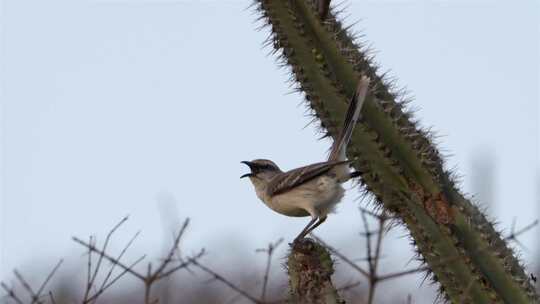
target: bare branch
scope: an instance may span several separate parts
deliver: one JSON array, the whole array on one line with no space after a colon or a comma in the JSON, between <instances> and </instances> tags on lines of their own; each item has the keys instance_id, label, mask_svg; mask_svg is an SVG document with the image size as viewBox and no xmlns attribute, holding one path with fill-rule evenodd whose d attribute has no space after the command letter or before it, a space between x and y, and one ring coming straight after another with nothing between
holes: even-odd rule
<instances>
[{"instance_id":1,"label":"bare branch","mask_svg":"<svg viewBox=\"0 0 540 304\"><path fill-rule=\"evenodd\" d=\"M110 230L106 237L103 247L101 251L103 253L105 253L108 245L112 236L117 229L128 220L128 216L126 216ZM101 253L96 264L94 271L93 275L92 275L89 283L90 287L93 286L97 276L100 269L101 264L103 260L103 256Z\"/></svg>"},{"instance_id":2,"label":"bare branch","mask_svg":"<svg viewBox=\"0 0 540 304\"><path fill-rule=\"evenodd\" d=\"M56 304L56 301L52 292L53 291L49 291L49 298L51 302L51 304Z\"/></svg>"},{"instance_id":3,"label":"bare branch","mask_svg":"<svg viewBox=\"0 0 540 304\"><path fill-rule=\"evenodd\" d=\"M374 271L373 267L374 265L372 261L373 260L371 246L371 236L373 232L370 231L368 222L366 218L365 213L362 209L361 214L363 221L365 232L363 233L366 238L366 248L367 258L369 269L369 275L370 281L373 276L372 275Z\"/></svg>"},{"instance_id":4,"label":"bare branch","mask_svg":"<svg viewBox=\"0 0 540 304\"><path fill-rule=\"evenodd\" d=\"M20 273L15 269L13 272L14 272L15 276L18 280L20 283L31 297L33 302L36 297L36 293L33 290L30 285Z\"/></svg>"},{"instance_id":5,"label":"bare branch","mask_svg":"<svg viewBox=\"0 0 540 304\"><path fill-rule=\"evenodd\" d=\"M372 233L370 232L368 223L365 215L366 211L361 208L361 213L366 233L365 232L366 238L367 248L366 250L368 259L369 267L369 283L368 300L368 304L373 303L376 289L378 281L377 273L382 244L382 239L384 235L385 227L384 229L385 223L387 218L384 213L377 217L378 221L378 226L376 242L375 247L375 253L376 254L372 255L370 244L371 246L371 239Z\"/></svg>"},{"instance_id":6,"label":"bare branch","mask_svg":"<svg viewBox=\"0 0 540 304\"><path fill-rule=\"evenodd\" d=\"M166 257L158 267L153 276L155 276L155 279L159 279L169 275L173 272L169 271L164 274L162 274L162 273L169 264L173 261L173 257L176 251L179 246L180 241L185 232L186 229L189 224L189 218L184 221L184 222L179 231L173 243L173 245ZM177 266L175 271L179 269ZM182 268L186 266L184 266L180 267ZM203 253L199 254L202 255Z\"/></svg>"},{"instance_id":7,"label":"bare branch","mask_svg":"<svg viewBox=\"0 0 540 304\"><path fill-rule=\"evenodd\" d=\"M72 237L72 240L88 249L92 252L94 252L98 254L110 262L117 265L124 270L139 279L143 281L145 280L145 276L144 276L133 270L133 269L119 261L115 258L110 256L93 245L87 243L76 237ZM145 254L143 258L146 256Z\"/></svg>"},{"instance_id":8,"label":"bare branch","mask_svg":"<svg viewBox=\"0 0 540 304\"><path fill-rule=\"evenodd\" d=\"M48 275L42 284L39 288L36 295L37 295L38 298L44 290L46 286L51 279L59 268L63 262L63 259L60 259L59 261L53 268L49 273ZM34 303L34 301L31 302Z\"/></svg>"},{"instance_id":9,"label":"bare branch","mask_svg":"<svg viewBox=\"0 0 540 304\"><path fill-rule=\"evenodd\" d=\"M43 302L39 299L42 297L41 295L44 290L46 286L59 268L63 262L62 258L53 268L48 274L46 278L43 283L39 287L36 293L28 282L20 272L16 270L13 271L16 278L26 291L30 297L31 304L37 303L39 304ZM6 291L8 299L9 297L18 304L22 304L23 302L19 296L15 293L14 289L7 286L4 282L0 282L2 288Z\"/></svg>"},{"instance_id":10,"label":"bare branch","mask_svg":"<svg viewBox=\"0 0 540 304\"><path fill-rule=\"evenodd\" d=\"M270 243L267 248L268 249L259 249L255 251L260 252L266 252L267 254L267 259L265 271L263 279L263 283L261 295L261 300L264 302L266 298L266 293L268 282L270 270L271 266L272 256L276 248L283 242L283 238L280 238L279 240L274 243Z\"/></svg>"},{"instance_id":11,"label":"bare branch","mask_svg":"<svg viewBox=\"0 0 540 304\"><path fill-rule=\"evenodd\" d=\"M91 249L88 249L87 268L87 276L85 293L83 298L86 299L91 291L92 287L91 281L92 265L92 253ZM92 236L91 237L90 235L88 244L94 244Z\"/></svg>"},{"instance_id":12,"label":"bare branch","mask_svg":"<svg viewBox=\"0 0 540 304\"><path fill-rule=\"evenodd\" d=\"M313 234L312 235L312 236L316 241L320 243L325 247L333 254L339 258L347 264L367 278L369 278L369 272L365 270L359 266L340 252L336 249L325 242L317 236Z\"/></svg>"},{"instance_id":13,"label":"bare branch","mask_svg":"<svg viewBox=\"0 0 540 304\"><path fill-rule=\"evenodd\" d=\"M213 278L221 282L247 299L254 303L259 304L263 304L264 302L254 297L234 284L233 283L217 273L195 260L191 260L191 263L202 270L213 276Z\"/></svg>"},{"instance_id":14,"label":"bare branch","mask_svg":"<svg viewBox=\"0 0 540 304\"><path fill-rule=\"evenodd\" d=\"M176 252L179 252L179 244L181 239L184 234L189 223L189 219L185 220L174 240L173 244L167 255L159 264L156 270L152 270L152 264L148 263L146 275L136 271L133 268L146 257L144 255L128 266L120 260L140 233L138 232L132 237L116 258L105 252L113 234L127 219L126 217L113 227L108 234L102 249L100 249L91 241L87 243L76 237L71 238L77 243L87 248L90 255L88 265L89 273L92 269L91 258L92 253L99 255L99 259L92 276L89 275L88 284L83 303L95 303L100 295L123 276L126 274L130 274L144 283L145 289L145 304L157 302L157 299L151 300L151 291L152 285L158 281L171 275L178 270L188 267L192 260L198 260L204 253L203 249L197 254L189 258L189 262L183 262L169 269L168 268L174 260L173 258ZM107 274L100 287L94 294L90 296L90 290L94 285L103 260L110 261L112 265ZM110 280L114 271L115 267L121 268L122 272ZM178 257L181 261L181 256Z\"/></svg>"},{"instance_id":15,"label":"bare branch","mask_svg":"<svg viewBox=\"0 0 540 304\"><path fill-rule=\"evenodd\" d=\"M8 297L12 299L18 304L23 304L23 301L18 297L13 289L8 286L3 282L0 282L0 286L4 289L7 294Z\"/></svg>"},{"instance_id":16,"label":"bare branch","mask_svg":"<svg viewBox=\"0 0 540 304\"><path fill-rule=\"evenodd\" d=\"M515 230L515 219L513 222L511 232L509 235L504 238L505 240L514 241L518 243L517 237L527 232L532 229L539 224L539 220L537 219L531 223L520 229L516 231Z\"/></svg>"},{"instance_id":17,"label":"bare branch","mask_svg":"<svg viewBox=\"0 0 540 304\"><path fill-rule=\"evenodd\" d=\"M423 266L425 267L420 267L408 270L397 272L379 276L377 277L377 281L383 281L392 279L407 275L425 271L431 269L427 266Z\"/></svg>"},{"instance_id":18,"label":"bare branch","mask_svg":"<svg viewBox=\"0 0 540 304\"><path fill-rule=\"evenodd\" d=\"M95 302L99 296L103 294L107 289L115 283L128 272L125 268L124 270L109 282L105 285L102 285L99 290L98 289L96 293L85 300L83 300L83 304ZM132 269L140 262L146 257L144 256L143 256L138 259L128 266L128 269ZM117 264L112 264L115 265Z\"/></svg>"},{"instance_id":19,"label":"bare branch","mask_svg":"<svg viewBox=\"0 0 540 304\"><path fill-rule=\"evenodd\" d=\"M352 283L342 286L338 288L337 287L337 291L345 291L356 287L360 285L362 283L359 281Z\"/></svg>"},{"instance_id":20,"label":"bare branch","mask_svg":"<svg viewBox=\"0 0 540 304\"><path fill-rule=\"evenodd\" d=\"M200 258L206 253L204 249L201 249L197 254L192 257L188 258L187 262L182 262L182 263L163 273L158 276L157 279L161 279L168 276L181 269L186 268L190 265L195 265L194 261Z\"/></svg>"},{"instance_id":21,"label":"bare branch","mask_svg":"<svg viewBox=\"0 0 540 304\"><path fill-rule=\"evenodd\" d=\"M117 265L117 263L112 263L110 269L97 292L91 298L95 302L100 295L109 287L113 284L107 284L113 272ZM126 245L115 259L119 261L141 232L139 231L130 239ZM141 257L131 264L129 268L132 269L137 264L145 258ZM112 283L116 282L122 276L128 272L124 270L124 271L117 276L113 279ZM90 298L87 302L87 303L91 302Z\"/></svg>"}]
</instances>

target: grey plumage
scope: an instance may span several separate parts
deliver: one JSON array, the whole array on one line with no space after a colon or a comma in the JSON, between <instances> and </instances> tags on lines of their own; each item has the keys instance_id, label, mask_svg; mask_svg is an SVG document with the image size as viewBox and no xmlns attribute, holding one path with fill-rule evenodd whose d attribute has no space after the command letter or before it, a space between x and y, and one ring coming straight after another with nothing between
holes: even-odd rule
<instances>
[{"instance_id":1,"label":"grey plumage","mask_svg":"<svg viewBox=\"0 0 540 304\"><path fill-rule=\"evenodd\" d=\"M298 168L276 175L270 182L267 189L268 194L272 196L286 192L291 189L319 176L327 173L336 166L349 163L349 161L329 161L314 164Z\"/></svg>"}]
</instances>

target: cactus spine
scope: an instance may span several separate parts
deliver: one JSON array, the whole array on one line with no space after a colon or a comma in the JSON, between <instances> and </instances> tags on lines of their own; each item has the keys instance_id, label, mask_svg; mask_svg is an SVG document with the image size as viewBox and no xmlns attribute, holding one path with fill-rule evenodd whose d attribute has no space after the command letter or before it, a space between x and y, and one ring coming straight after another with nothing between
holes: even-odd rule
<instances>
[{"instance_id":1,"label":"cactus spine","mask_svg":"<svg viewBox=\"0 0 540 304\"><path fill-rule=\"evenodd\" d=\"M405 110L404 104L380 75L371 60L337 19L333 12L329 12L325 21L321 20L315 0L257 0L255 4L272 33L268 42L280 53L282 61L291 68L299 90L305 93L306 100L327 136L336 136L346 110L348 97L352 95L361 75L368 75L372 81L371 90L362 110L362 120L356 128L347 152L349 158L359 159L353 166L360 172L365 189L375 197L378 204L396 215L408 228L423 261L430 267L433 279L440 283L440 293L448 300L455 303L531 303L539 300L522 266L504 240L482 213L457 189L450 175L443 167L443 160L432 142L429 132L419 128L412 118L412 114Z\"/></svg>"}]
</instances>

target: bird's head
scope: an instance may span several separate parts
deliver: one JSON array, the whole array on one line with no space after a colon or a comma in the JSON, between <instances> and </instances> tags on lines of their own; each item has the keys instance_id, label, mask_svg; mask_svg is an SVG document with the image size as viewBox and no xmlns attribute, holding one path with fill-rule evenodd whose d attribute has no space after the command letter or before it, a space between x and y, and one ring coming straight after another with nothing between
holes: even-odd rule
<instances>
[{"instance_id":1,"label":"bird's head","mask_svg":"<svg viewBox=\"0 0 540 304\"><path fill-rule=\"evenodd\" d=\"M273 162L269 160L263 159L257 159L252 161L242 161L241 163L245 164L249 167L251 172L243 175L239 178L249 177L253 182L255 178L256 179L267 181L269 181L272 177L281 172L278 166Z\"/></svg>"}]
</instances>

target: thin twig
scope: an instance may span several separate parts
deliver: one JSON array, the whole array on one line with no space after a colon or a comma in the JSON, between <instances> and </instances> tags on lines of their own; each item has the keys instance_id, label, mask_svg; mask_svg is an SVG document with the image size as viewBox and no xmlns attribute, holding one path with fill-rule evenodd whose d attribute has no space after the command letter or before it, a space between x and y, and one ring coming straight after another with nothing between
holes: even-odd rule
<instances>
[{"instance_id":1,"label":"thin twig","mask_svg":"<svg viewBox=\"0 0 540 304\"><path fill-rule=\"evenodd\" d=\"M145 283L145 294L144 299L145 299L144 303L147 304L151 303L150 302L151 290L153 280L152 269L152 264L150 263L148 263L147 268L147 273Z\"/></svg>"},{"instance_id":2,"label":"thin twig","mask_svg":"<svg viewBox=\"0 0 540 304\"><path fill-rule=\"evenodd\" d=\"M19 272L16 269L12 272L14 272L15 276L21 284L31 297L33 303L36 296L36 295L30 285Z\"/></svg>"},{"instance_id":3,"label":"thin twig","mask_svg":"<svg viewBox=\"0 0 540 304\"><path fill-rule=\"evenodd\" d=\"M340 287L335 290L337 291L345 291L351 289L360 285L361 283L360 281L356 281L358 282L351 283Z\"/></svg>"},{"instance_id":4,"label":"thin twig","mask_svg":"<svg viewBox=\"0 0 540 304\"><path fill-rule=\"evenodd\" d=\"M379 226L376 243L375 253L374 262L373 260L374 265L374 269L377 270L379 262L380 256L381 258L382 238L383 240L385 230L384 227L386 223L386 218L382 217L379 222Z\"/></svg>"},{"instance_id":5,"label":"thin twig","mask_svg":"<svg viewBox=\"0 0 540 304\"><path fill-rule=\"evenodd\" d=\"M89 299L84 302L86 303L95 302L98 298L106 289L113 284L108 284L113 272L117 265L118 264L113 262L107 274L97 292L92 296L92 300ZM139 231L132 237L124 247L116 258L119 262L123 256L141 232ZM122 276L128 272L124 270L121 274L115 277L112 282L116 281ZM143 257L135 261L130 267L131 269L137 264L145 258Z\"/></svg>"},{"instance_id":6,"label":"thin twig","mask_svg":"<svg viewBox=\"0 0 540 304\"><path fill-rule=\"evenodd\" d=\"M45 288L48 283L54 275L59 268L63 262L63 259L60 259L59 261L49 273L48 275L42 284L39 288L36 295L39 297ZM32 303L35 303L35 301L32 301Z\"/></svg>"},{"instance_id":7,"label":"thin twig","mask_svg":"<svg viewBox=\"0 0 540 304\"><path fill-rule=\"evenodd\" d=\"M221 282L244 297L252 302L258 304L260 304L265 303L264 302L256 298L240 288L219 274L210 269L199 262L195 260L191 260L191 263L202 270L213 276L213 278Z\"/></svg>"},{"instance_id":8,"label":"thin twig","mask_svg":"<svg viewBox=\"0 0 540 304\"><path fill-rule=\"evenodd\" d=\"M17 295L13 289L13 288L8 287L4 282L0 282L0 286L4 289L7 294L8 297L12 299L18 304L23 304L23 302Z\"/></svg>"},{"instance_id":9,"label":"thin twig","mask_svg":"<svg viewBox=\"0 0 540 304\"><path fill-rule=\"evenodd\" d=\"M366 216L365 217L366 211L363 209L361 209L361 214L365 230L366 242L366 251L368 259L369 271L369 279L368 300L367 304L372 304L374 300L375 292L378 281L377 272L378 264L381 251L382 239L384 235L384 228L386 217L382 214L376 217L379 223L377 233L375 248L375 252L373 255L371 248L372 239L373 232L370 231L368 222Z\"/></svg>"},{"instance_id":10,"label":"thin twig","mask_svg":"<svg viewBox=\"0 0 540 304\"><path fill-rule=\"evenodd\" d=\"M115 225L108 233L105 240L103 247L101 250L102 253L105 253L108 245L113 234L118 230L121 225L125 223L128 219L128 216L126 216ZM93 274L90 279L89 285L90 289L94 284L100 269L101 264L103 260L103 256L104 255L100 254L96 265Z\"/></svg>"},{"instance_id":11,"label":"thin twig","mask_svg":"<svg viewBox=\"0 0 540 304\"><path fill-rule=\"evenodd\" d=\"M535 220L531 223L522 228L517 231L515 231L515 220L514 218L512 225L511 231L509 235L504 238L504 240L513 241L524 249L526 249L526 248L518 239L518 237L522 234L523 234L532 229L539 224L539 219Z\"/></svg>"},{"instance_id":12,"label":"thin twig","mask_svg":"<svg viewBox=\"0 0 540 304\"><path fill-rule=\"evenodd\" d=\"M272 256L276 248L283 242L283 238L280 238L279 240L274 243L269 244L267 249L260 249L256 251L259 252L266 252L267 254L267 258L265 271L263 279L263 283L261 295L261 300L264 302L266 298L266 293L269 277L270 270L271 266Z\"/></svg>"},{"instance_id":13,"label":"thin twig","mask_svg":"<svg viewBox=\"0 0 540 304\"><path fill-rule=\"evenodd\" d=\"M378 276L377 272L382 254L382 241L387 230L385 226L387 221L390 217L386 214L377 214L362 208L360 208L362 218L365 231L361 234L366 237L366 253L369 270L365 270L343 254L334 248L330 246L322 240L316 236L313 237L324 246L332 253L361 274L368 279L369 283L367 303L371 304L374 301L375 291L377 284L382 278ZM369 224L366 215L369 215L378 220L378 229L374 231L370 230ZM376 236L375 244L374 245L372 239L375 234ZM371 248L373 244L375 248Z\"/></svg>"},{"instance_id":14,"label":"thin twig","mask_svg":"<svg viewBox=\"0 0 540 304\"><path fill-rule=\"evenodd\" d=\"M115 283L123 276L128 272L125 268L124 270L105 285L100 288L97 292L86 300L83 301L83 304L95 302L100 295L104 293L107 289ZM143 256L138 259L128 266L128 269L133 269L137 264L143 260L144 260L145 256ZM115 265L117 264L112 264Z\"/></svg>"},{"instance_id":15,"label":"thin twig","mask_svg":"<svg viewBox=\"0 0 540 304\"><path fill-rule=\"evenodd\" d=\"M136 238L139 233L134 235L116 258L109 255L105 250L113 234L126 219L124 219L108 233L103 249L99 249L95 244L87 243L76 237L71 238L76 242L87 248L90 255L93 253L98 254L101 260L105 259L113 264L101 285L99 289L90 297L89 290L84 298L83 303L95 302L101 294L124 275L128 273L142 281L145 286L145 303L148 304L158 301L151 299L151 289L153 284L158 281L171 275L175 272L183 268L187 268L189 264L198 259L204 255L204 249L197 254L189 258L188 262L183 262L173 267L168 269L170 265L174 260L173 258L176 252L179 252L179 244L181 239L184 234L189 223L189 219L185 220L174 240L172 247L163 260L161 261L156 270L152 270L152 264L148 263L147 271L144 275L134 270L134 266L143 260L145 256L139 258L129 266L120 261L120 260ZM109 281L116 266L124 270L110 281ZM95 277L91 276L89 280L91 284L88 286L93 286L95 282ZM94 269L94 274L98 273L100 264L99 262L96 267L98 270ZM89 269L91 269L91 262L89 262Z\"/></svg>"},{"instance_id":16,"label":"thin twig","mask_svg":"<svg viewBox=\"0 0 540 304\"><path fill-rule=\"evenodd\" d=\"M180 229L174 241L173 245L172 250L170 250L168 254L161 264L155 272L156 277L160 275L172 260L173 262L173 257L176 251L176 248L178 248L181 238L183 235L189 223L189 219L186 219Z\"/></svg>"},{"instance_id":17,"label":"thin twig","mask_svg":"<svg viewBox=\"0 0 540 304\"><path fill-rule=\"evenodd\" d=\"M41 303L40 298L42 293L46 286L54 275L58 269L62 264L63 260L60 260L49 273L39 288L37 292L34 292L34 291L30 285L26 280L22 274L15 269L13 272L15 276L17 279L28 293L30 296L31 301L30 303L32 304L37 303Z\"/></svg>"},{"instance_id":18,"label":"thin twig","mask_svg":"<svg viewBox=\"0 0 540 304\"><path fill-rule=\"evenodd\" d=\"M51 304L56 304L56 301L52 292L53 291L49 291L49 298L51 302Z\"/></svg>"},{"instance_id":19,"label":"thin twig","mask_svg":"<svg viewBox=\"0 0 540 304\"><path fill-rule=\"evenodd\" d=\"M33 304L37 303L39 304L43 302L40 299L42 293L49 282L63 262L62 258L53 268L48 274L45 280L40 286L36 293L28 282L20 272L16 270L13 271L16 278L26 291L30 297L30 303ZM2 287L8 294L7 296L12 299L17 303L22 303L22 300L15 293L14 289L9 287L2 282Z\"/></svg>"},{"instance_id":20,"label":"thin twig","mask_svg":"<svg viewBox=\"0 0 540 304\"><path fill-rule=\"evenodd\" d=\"M201 249L197 254L192 257L190 257L187 261L180 264L161 274L157 276L157 280L164 278L181 269L186 268L190 265L195 263L191 262L200 258L206 253L204 249Z\"/></svg>"},{"instance_id":21,"label":"thin twig","mask_svg":"<svg viewBox=\"0 0 540 304\"><path fill-rule=\"evenodd\" d=\"M369 274L371 275L369 292L368 297L368 304L373 303L376 288L378 281L378 273L377 273L382 244L382 240L384 235L384 227L386 219L384 216L379 219L379 224L377 236L374 260L372 261L373 265L373 272Z\"/></svg>"},{"instance_id":22,"label":"thin twig","mask_svg":"<svg viewBox=\"0 0 540 304\"><path fill-rule=\"evenodd\" d=\"M92 251L89 247L88 249L87 268L87 273L86 288L85 293L83 299L87 299L88 296L91 291L92 287L91 283L92 263ZM91 246L94 242L91 240L93 239L91 235L89 238L88 244L91 244Z\"/></svg>"},{"instance_id":23,"label":"thin twig","mask_svg":"<svg viewBox=\"0 0 540 304\"><path fill-rule=\"evenodd\" d=\"M110 262L117 265L124 270L139 279L144 281L145 277L142 275L138 273L115 258L110 256L106 253L97 248L93 245L87 243L76 237L72 237L72 240L88 249L92 252L94 252L98 254Z\"/></svg>"},{"instance_id":24,"label":"thin twig","mask_svg":"<svg viewBox=\"0 0 540 304\"><path fill-rule=\"evenodd\" d=\"M369 278L369 272L365 270L359 266L351 260L336 249L321 239L317 236L313 234L312 235L312 236L316 241L320 243L325 247L333 254L338 257L343 261L354 269L356 270L367 278Z\"/></svg>"},{"instance_id":25,"label":"thin twig","mask_svg":"<svg viewBox=\"0 0 540 304\"><path fill-rule=\"evenodd\" d=\"M407 275L425 271L430 269L430 267L426 266L422 266L424 267L420 267L408 270L382 275L377 277L377 281L381 282L384 281L396 278Z\"/></svg>"}]
</instances>

